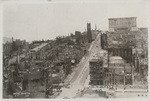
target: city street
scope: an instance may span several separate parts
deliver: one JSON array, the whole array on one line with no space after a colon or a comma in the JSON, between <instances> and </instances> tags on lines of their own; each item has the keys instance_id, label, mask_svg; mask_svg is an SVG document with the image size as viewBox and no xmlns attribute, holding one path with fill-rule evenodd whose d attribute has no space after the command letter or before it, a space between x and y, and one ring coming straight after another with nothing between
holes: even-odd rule
<instances>
[{"instance_id":1,"label":"city street","mask_svg":"<svg viewBox=\"0 0 150 101\"><path fill-rule=\"evenodd\" d=\"M8 3L4 2L2 9L3 17L2 40L2 90L3 99L18 98L25 99L29 98L60 99L97 99L132 98L148 98L148 89L149 85L148 80L149 73L148 72L149 67L148 56L149 53L148 48L148 25L147 27L148 2L110 2L80 2L76 3L76 0L68 3L64 2L56 3L51 0L47 0L50 2L40 4L34 3ZM6 0L7 2L16 0Z\"/></svg>"},{"instance_id":2,"label":"city street","mask_svg":"<svg viewBox=\"0 0 150 101\"><path fill-rule=\"evenodd\" d=\"M76 68L77 68L73 76L71 80L70 79L70 83L69 88L64 88L63 86L62 91L60 94L57 98L74 98L78 92L84 89L84 85L87 78L89 74L89 61L93 58L93 54L94 54L99 51L101 47L100 46L100 35L99 33L97 37L91 44L91 46L90 46L88 55L87 55L81 59L80 63L78 64Z\"/></svg>"}]
</instances>

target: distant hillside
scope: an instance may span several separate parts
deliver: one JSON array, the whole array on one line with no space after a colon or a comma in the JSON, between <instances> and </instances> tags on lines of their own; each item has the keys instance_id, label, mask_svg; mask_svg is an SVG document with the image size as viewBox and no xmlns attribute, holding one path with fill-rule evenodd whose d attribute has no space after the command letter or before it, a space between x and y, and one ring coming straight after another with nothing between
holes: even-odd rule
<instances>
[{"instance_id":1,"label":"distant hillside","mask_svg":"<svg viewBox=\"0 0 150 101\"><path fill-rule=\"evenodd\" d=\"M10 42L12 42L12 38L4 37L3 38L3 43Z\"/></svg>"}]
</instances>

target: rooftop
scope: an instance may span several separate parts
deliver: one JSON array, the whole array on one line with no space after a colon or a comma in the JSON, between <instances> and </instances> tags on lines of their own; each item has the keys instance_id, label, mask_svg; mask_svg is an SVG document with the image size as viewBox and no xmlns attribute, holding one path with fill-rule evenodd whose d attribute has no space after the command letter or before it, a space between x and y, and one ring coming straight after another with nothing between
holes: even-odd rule
<instances>
[{"instance_id":1,"label":"rooftop","mask_svg":"<svg viewBox=\"0 0 150 101\"><path fill-rule=\"evenodd\" d=\"M111 56L110 58L110 62L108 63L124 63L124 61L122 57L118 56Z\"/></svg>"},{"instance_id":2,"label":"rooftop","mask_svg":"<svg viewBox=\"0 0 150 101\"><path fill-rule=\"evenodd\" d=\"M116 19L128 19L135 18L136 19L138 17L122 17L118 18L108 18L109 20Z\"/></svg>"},{"instance_id":3,"label":"rooftop","mask_svg":"<svg viewBox=\"0 0 150 101\"><path fill-rule=\"evenodd\" d=\"M92 59L91 58L90 62L97 62L101 60L102 59L94 59L96 58Z\"/></svg>"},{"instance_id":4,"label":"rooftop","mask_svg":"<svg viewBox=\"0 0 150 101\"><path fill-rule=\"evenodd\" d=\"M42 44L30 50L34 51L38 51L39 50L48 44L49 43L42 43Z\"/></svg>"},{"instance_id":5,"label":"rooftop","mask_svg":"<svg viewBox=\"0 0 150 101\"><path fill-rule=\"evenodd\" d=\"M111 60L115 59L122 60L122 57L118 56L111 56L110 59L113 59Z\"/></svg>"}]
</instances>

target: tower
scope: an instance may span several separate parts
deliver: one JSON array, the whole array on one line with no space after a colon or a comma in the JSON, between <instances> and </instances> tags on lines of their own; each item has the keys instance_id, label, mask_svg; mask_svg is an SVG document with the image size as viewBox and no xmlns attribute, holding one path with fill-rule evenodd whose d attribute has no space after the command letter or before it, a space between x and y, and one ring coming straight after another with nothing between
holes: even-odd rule
<instances>
[{"instance_id":1,"label":"tower","mask_svg":"<svg viewBox=\"0 0 150 101\"><path fill-rule=\"evenodd\" d=\"M87 23L87 38L89 43L93 42L92 41L92 36L91 27L91 23Z\"/></svg>"}]
</instances>

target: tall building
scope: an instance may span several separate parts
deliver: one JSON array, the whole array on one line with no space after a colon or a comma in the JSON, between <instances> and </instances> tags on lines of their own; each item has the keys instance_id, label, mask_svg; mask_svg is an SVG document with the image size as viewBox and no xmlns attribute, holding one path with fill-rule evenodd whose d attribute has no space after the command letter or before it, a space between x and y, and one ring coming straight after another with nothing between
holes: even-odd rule
<instances>
[{"instance_id":1,"label":"tall building","mask_svg":"<svg viewBox=\"0 0 150 101\"><path fill-rule=\"evenodd\" d=\"M93 59L89 62L90 68L90 85L103 85L104 84L103 80L104 80L105 73L104 70L105 72L103 65L103 60L99 59Z\"/></svg>"},{"instance_id":2,"label":"tall building","mask_svg":"<svg viewBox=\"0 0 150 101\"><path fill-rule=\"evenodd\" d=\"M137 17L126 17L122 18L109 18L109 31L112 32L119 30L131 30L129 31L133 30L136 30L137 29L136 18Z\"/></svg>"},{"instance_id":3,"label":"tall building","mask_svg":"<svg viewBox=\"0 0 150 101\"><path fill-rule=\"evenodd\" d=\"M133 68L134 67L136 72L139 73L141 72L141 69L143 65L145 66L142 68L147 68L148 64L146 67L146 61L144 64L140 61L143 60L143 61L147 60L148 52L148 29L144 27L142 28L138 28L137 26L136 17L126 17L124 18L110 18L109 21L109 33L107 34L108 52L113 56L119 56L123 58L127 63L133 64ZM136 50L136 52L133 51ZM132 66L131 67L132 69Z\"/></svg>"},{"instance_id":4,"label":"tall building","mask_svg":"<svg viewBox=\"0 0 150 101\"><path fill-rule=\"evenodd\" d=\"M87 38L89 43L93 42L92 41L92 36L91 27L91 23L87 23Z\"/></svg>"},{"instance_id":5,"label":"tall building","mask_svg":"<svg viewBox=\"0 0 150 101\"><path fill-rule=\"evenodd\" d=\"M118 56L113 56L109 58L109 70L110 71L106 72L105 77L105 85L107 86L122 85L124 84L124 62L122 58Z\"/></svg>"}]
</instances>

